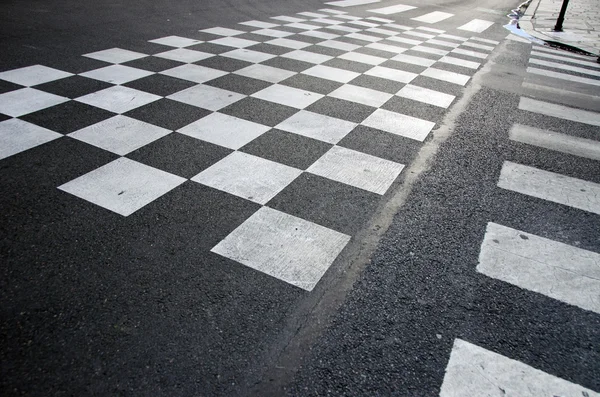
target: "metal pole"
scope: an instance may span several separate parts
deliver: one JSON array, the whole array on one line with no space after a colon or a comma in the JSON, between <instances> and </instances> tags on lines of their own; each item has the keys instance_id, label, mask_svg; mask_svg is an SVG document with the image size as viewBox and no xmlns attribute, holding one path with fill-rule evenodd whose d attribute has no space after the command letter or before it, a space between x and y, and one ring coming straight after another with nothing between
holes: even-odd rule
<instances>
[{"instance_id":1,"label":"metal pole","mask_svg":"<svg viewBox=\"0 0 600 397\"><path fill-rule=\"evenodd\" d=\"M569 1L570 0L563 0L563 2L557 21L555 26L554 31L559 32L563 31L563 28L562 30L565 15Z\"/></svg>"}]
</instances>

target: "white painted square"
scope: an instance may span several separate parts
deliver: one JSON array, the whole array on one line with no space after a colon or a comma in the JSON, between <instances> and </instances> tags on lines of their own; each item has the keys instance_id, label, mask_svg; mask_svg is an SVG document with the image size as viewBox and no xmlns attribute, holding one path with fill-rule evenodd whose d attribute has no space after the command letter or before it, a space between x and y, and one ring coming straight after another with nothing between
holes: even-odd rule
<instances>
[{"instance_id":1,"label":"white painted square","mask_svg":"<svg viewBox=\"0 0 600 397\"><path fill-rule=\"evenodd\" d=\"M200 30L200 32L212 34L222 36L233 36L241 34L246 33L246 32L238 30L220 27L213 27L215 28L203 29L205 30Z\"/></svg>"},{"instance_id":2,"label":"white painted square","mask_svg":"<svg viewBox=\"0 0 600 397\"><path fill-rule=\"evenodd\" d=\"M130 215L173 189L186 181L185 179L123 157L60 186L57 188L63 191L124 216Z\"/></svg>"},{"instance_id":3,"label":"white painted square","mask_svg":"<svg viewBox=\"0 0 600 397\"><path fill-rule=\"evenodd\" d=\"M279 163L241 152L234 152L194 177L191 180L260 204L264 205L300 175L302 171Z\"/></svg>"},{"instance_id":4,"label":"white painted square","mask_svg":"<svg viewBox=\"0 0 600 397\"><path fill-rule=\"evenodd\" d=\"M189 46L202 43L204 41L177 36L168 36L162 38L151 40L148 42L179 48L187 47Z\"/></svg>"},{"instance_id":5,"label":"white painted square","mask_svg":"<svg viewBox=\"0 0 600 397\"><path fill-rule=\"evenodd\" d=\"M456 97L456 96L448 94L425 88L408 84L395 95L413 100L425 103L444 108L448 108Z\"/></svg>"},{"instance_id":6,"label":"white painted square","mask_svg":"<svg viewBox=\"0 0 600 397\"><path fill-rule=\"evenodd\" d=\"M233 37L224 37L210 41L210 43L226 46L238 48L244 48L258 44L259 42L251 40L244 39Z\"/></svg>"},{"instance_id":7,"label":"white painted square","mask_svg":"<svg viewBox=\"0 0 600 397\"><path fill-rule=\"evenodd\" d=\"M394 36L398 34L398 33L399 32L386 29L378 28L370 28L365 31L369 32L379 34L387 36Z\"/></svg>"},{"instance_id":8,"label":"white painted square","mask_svg":"<svg viewBox=\"0 0 600 397\"><path fill-rule=\"evenodd\" d=\"M259 30L253 31L252 33L265 36L279 38L280 38L286 37L289 36L294 34L289 32L273 29L261 29Z\"/></svg>"},{"instance_id":9,"label":"white painted square","mask_svg":"<svg viewBox=\"0 0 600 397\"><path fill-rule=\"evenodd\" d=\"M330 14L334 14L334 16L338 17L342 15L347 14L347 12L339 10L333 9L323 8L325 9L319 9L319 11L326 12Z\"/></svg>"},{"instance_id":10,"label":"white painted square","mask_svg":"<svg viewBox=\"0 0 600 397\"><path fill-rule=\"evenodd\" d=\"M63 103L68 101L70 99L41 91L31 88L24 88L17 90L8 92L0 95L0 113L2 113L13 117L17 117Z\"/></svg>"},{"instance_id":11,"label":"white painted square","mask_svg":"<svg viewBox=\"0 0 600 397\"><path fill-rule=\"evenodd\" d=\"M465 48L455 48L450 52L454 53L468 56L481 59L486 59L488 55L488 54L483 53L464 49Z\"/></svg>"},{"instance_id":12,"label":"white painted square","mask_svg":"<svg viewBox=\"0 0 600 397\"><path fill-rule=\"evenodd\" d=\"M401 31L412 30L413 28L408 26L396 24L397 23L390 23L388 24L382 25L387 28L392 28Z\"/></svg>"},{"instance_id":13,"label":"white painted square","mask_svg":"<svg viewBox=\"0 0 600 397\"><path fill-rule=\"evenodd\" d=\"M318 43L317 45L325 47L330 48L336 49L344 51L353 51L361 47L360 46L348 43L338 41L334 40L328 40Z\"/></svg>"},{"instance_id":14,"label":"white painted square","mask_svg":"<svg viewBox=\"0 0 600 397\"><path fill-rule=\"evenodd\" d=\"M455 15L454 14L437 11L433 11L435 12L428 13L415 18L410 18L413 20L426 23L436 23L442 21L451 17Z\"/></svg>"},{"instance_id":15,"label":"white painted square","mask_svg":"<svg viewBox=\"0 0 600 397\"><path fill-rule=\"evenodd\" d=\"M171 95L166 98L210 110L215 111L238 101L247 96L230 91L206 85L199 84Z\"/></svg>"},{"instance_id":16,"label":"white painted square","mask_svg":"<svg viewBox=\"0 0 600 397\"><path fill-rule=\"evenodd\" d=\"M254 64L234 72L233 73L239 75L273 83L277 83L286 79L298 73L265 65L259 64Z\"/></svg>"},{"instance_id":17,"label":"white painted square","mask_svg":"<svg viewBox=\"0 0 600 397\"><path fill-rule=\"evenodd\" d=\"M375 42L383 40L383 38L381 37L363 34L361 33L351 33L345 36L346 37L353 39L365 41L370 42Z\"/></svg>"},{"instance_id":18,"label":"white painted square","mask_svg":"<svg viewBox=\"0 0 600 397\"><path fill-rule=\"evenodd\" d=\"M307 172L343 183L378 194L383 195L399 175L404 167L404 165L356 151L337 146L334 146L318 160L307 169Z\"/></svg>"},{"instance_id":19,"label":"white painted square","mask_svg":"<svg viewBox=\"0 0 600 397\"><path fill-rule=\"evenodd\" d=\"M300 50L297 50L281 55L283 57L296 60L307 62L315 64L319 64L327 61L333 58L333 57L326 55Z\"/></svg>"},{"instance_id":20,"label":"white painted square","mask_svg":"<svg viewBox=\"0 0 600 397\"><path fill-rule=\"evenodd\" d=\"M393 20L377 17L368 17L365 19L370 20L383 23L392 23L395 21Z\"/></svg>"},{"instance_id":21,"label":"white painted square","mask_svg":"<svg viewBox=\"0 0 600 397\"><path fill-rule=\"evenodd\" d=\"M303 30L314 30L319 29L322 27L319 25L315 25L304 23L291 23L284 26L288 27Z\"/></svg>"},{"instance_id":22,"label":"white painted square","mask_svg":"<svg viewBox=\"0 0 600 397\"><path fill-rule=\"evenodd\" d=\"M312 44L301 41L282 38L278 38L278 39L271 40L266 42L268 44L294 49L301 49L309 46Z\"/></svg>"},{"instance_id":23,"label":"white painted square","mask_svg":"<svg viewBox=\"0 0 600 397\"><path fill-rule=\"evenodd\" d=\"M402 114L381 109L378 109L364 120L361 124L370 127L385 131L393 134L402 136L419 141L424 141L435 125L435 123Z\"/></svg>"},{"instance_id":24,"label":"white painted square","mask_svg":"<svg viewBox=\"0 0 600 397\"><path fill-rule=\"evenodd\" d=\"M154 55L154 56L166 59L183 62L190 63L196 62L205 59L215 56L213 54L182 48L178 48L157 54Z\"/></svg>"},{"instance_id":25,"label":"white painted square","mask_svg":"<svg viewBox=\"0 0 600 397\"><path fill-rule=\"evenodd\" d=\"M115 86L77 98L76 101L117 113L124 113L162 98L160 96L122 86Z\"/></svg>"},{"instance_id":26,"label":"white painted square","mask_svg":"<svg viewBox=\"0 0 600 397\"><path fill-rule=\"evenodd\" d=\"M434 35L425 33L413 30L409 31L402 32L407 35L408 35L425 39L431 39L437 37Z\"/></svg>"},{"instance_id":27,"label":"white painted square","mask_svg":"<svg viewBox=\"0 0 600 397\"><path fill-rule=\"evenodd\" d=\"M421 66L428 67L433 65L436 61L430 59L413 56L404 54L400 54L393 57L392 60L399 62L400 62Z\"/></svg>"},{"instance_id":28,"label":"white painted square","mask_svg":"<svg viewBox=\"0 0 600 397\"><path fill-rule=\"evenodd\" d=\"M298 15L300 15L313 18L323 18L328 16L324 14L313 13L315 12L299 12Z\"/></svg>"},{"instance_id":29,"label":"white painted square","mask_svg":"<svg viewBox=\"0 0 600 397\"><path fill-rule=\"evenodd\" d=\"M380 0L340 0L338 1L324 3L332 6L344 7L348 7L361 5L375 3L382 1Z\"/></svg>"},{"instance_id":30,"label":"white painted square","mask_svg":"<svg viewBox=\"0 0 600 397\"><path fill-rule=\"evenodd\" d=\"M202 83L228 74L228 72L193 64L186 64L160 72L160 74L195 82L198 83Z\"/></svg>"},{"instance_id":31,"label":"white painted square","mask_svg":"<svg viewBox=\"0 0 600 397\"><path fill-rule=\"evenodd\" d=\"M379 107L386 103L394 95L387 93L349 84L346 84L331 92L328 96L375 107Z\"/></svg>"},{"instance_id":32,"label":"white painted square","mask_svg":"<svg viewBox=\"0 0 600 397\"><path fill-rule=\"evenodd\" d=\"M64 135L55 132L18 119L11 119L0 122L0 160L59 138Z\"/></svg>"},{"instance_id":33,"label":"white painted square","mask_svg":"<svg viewBox=\"0 0 600 397\"><path fill-rule=\"evenodd\" d=\"M450 56L444 56L438 61L440 62L459 66L472 69L477 69L481 64L477 62L472 61L468 61L463 59Z\"/></svg>"},{"instance_id":34,"label":"white painted square","mask_svg":"<svg viewBox=\"0 0 600 397\"><path fill-rule=\"evenodd\" d=\"M396 54L400 54L407 50L407 48L400 47L393 45L385 44L377 42L378 43L370 43L365 47Z\"/></svg>"},{"instance_id":35,"label":"white painted square","mask_svg":"<svg viewBox=\"0 0 600 397\"><path fill-rule=\"evenodd\" d=\"M418 45L422 43L422 41L412 39L399 36L391 36L393 37L389 37L388 40L394 41L399 43L411 45Z\"/></svg>"},{"instance_id":36,"label":"white painted square","mask_svg":"<svg viewBox=\"0 0 600 397\"><path fill-rule=\"evenodd\" d=\"M297 22L305 22L306 20L307 19L295 18L297 17L281 16L277 16L275 17L271 17L271 19L274 19L286 22L294 23Z\"/></svg>"},{"instance_id":37,"label":"white painted square","mask_svg":"<svg viewBox=\"0 0 600 397\"><path fill-rule=\"evenodd\" d=\"M417 74L400 70L380 66L376 66L364 73L367 75L373 76L404 83L408 83L418 76Z\"/></svg>"},{"instance_id":38,"label":"white painted square","mask_svg":"<svg viewBox=\"0 0 600 397\"><path fill-rule=\"evenodd\" d=\"M463 42L467 40L468 40L468 38L460 36L453 35L444 33L439 35L439 38L441 38L459 41L459 42Z\"/></svg>"},{"instance_id":39,"label":"white painted square","mask_svg":"<svg viewBox=\"0 0 600 397\"><path fill-rule=\"evenodd\" d=\"M421 73L422 76L428 77L464 86L469 80L470 76L438 69L434 68L430 68Z\"/></svg>"},{"instance_id":40,"label":"white painted square","mask_svg":"<svg viewBox=\"0 0 600 397\"><path fill-rule=\"evenodd\" d=\"M148 55L141 53L118 48L109 49L83 55L83 56L94 59L111 63L123 63L142 58L149 56Z\"/></svg>"},{"instance_id":41,"label":"white painted square","mask_svg":"<svg viewBox=\"0 0 600 397\"><path fill-rule=\"evenodd\" d=\"M302 110L289 118L277 125L275 128L322 141L333 144L336 144L355 128L357 124L348 121Z\"/></svg>"},{"instance_id":42,"label":"white painted square","mask_svg":"<svg viewBox=\"0 0 600 397\"><path fill-rule=\"evenodd\" d=\"M491 26L495 23L494 22L478 19L473 19L473 20L457 28L457 29L462 30L470 31L472 32L481 33L486 30Z\"/></svg>"},{"instance_id":43,"label":"white painted square","mask_svg":"<svg viewBox=\"0 0 600 397\"><path fill-rule=\"evenodd\" d=\"M339 56L338 58L366 64L373 65L378 65L388 60L387 59L380 57L354 52L349 52Z\"/></svg>"},{"instance_id":44,"label":"white painted square","mask_svg":"<svg viewBox=\"0 0 600 397\"><path fill-rule=\"evenodd\" d=\"M390 6L377 9L367 10L370 12L386 15L390 15L403 12L414 9L417 7L406 5L398 4L396 5Z\"/></svg>"},{"instance_id":45,"label":"white painted square","mask_svg":"<svg viewBox=\"0 0 600 397\"><path fill-rule=\"evenodd\" d=\"M220 54L221 56L240 60L248 62L257 63L263 62L270 59L271 59L277 56L275 55L257 51L240 48L224 53Z\"/></svg>"},{"instance_id":46,"label":"white painted square","mask_svg":"<svg viewBox=\"0 0 600 397\"><path fill-rule=\"evenodd\" d=\"M350 27L341 25L331 25L326 27L327 29L341 31L341 32L352 33L360 32L361 30L362 29L354 28Z\"/></svg>"},{"instance_id":47,"label":"white painted square","mask_svg":"<svg viewBox=\"0 0 600 397\"><path fill-rule=\"evenodd\" d=\"M239 24L243 25L260 28L273 28L279 26L278 24L275 24L262 21L251 20L251 21L242 22Z\"/></svg>"},{"instance_id":48,"label":"white painted square","mask_svg":"<svg viewBox=\"0 0 600 397\"><path fill-rule=\"evenodd\" d=\"M24 86L32 86L72 76L74 74L40 65L36 65L32 66L11 70L0 73L0 79Z\"/></svg>"},{"instance_id":49,"label":"white painted square","mask_svg":"<svg viewBox=\"0 0 600 397\"><path fill-rule=\"evenodd\" d=\"M380 26L380 25L375 23L369 22L362 20L352 20L346 23L358 26L365 27L366 27L370 28Z\"/></svg>"},{"instance_id":50,"label":"white painted square","mask_svg":"<svg viewBox=\"0 0 600 397\"><path fill-rule=\"evenodd\" d=\"M437 34L435 35L445 33L445 31L443 30L433 28L429 27L420 26L416 28L418 30L430 32Z\"/></svg>"},{"instance_id":51,"label":"white painted square","mask_svg":"<svg viewBox=\"0 0 600 397\"><path fill-rule=\"evenodd\" d=\"M152 72L135 68L118 64L105 67L80 74L82 76L97 80L103 81L114 84L122 84L148 76L154 74L154 72Z\"/></svg>"},{"instance_id":52,"label":"white painted square","mask_svg":"<svg viewBox=\"0 0 600 397\"><path fill-rule=\"evenodd\" d=\"M459 43L451 42L443 40L433 39L429 39L431 40L427 40L426 43L432 44L445 47L451 48L455 48L459 46L460 45Z\"/></svg>"},{"instance_id":53,"label":"white painted square","mask_svg":"<svg viewBox=\"0 0 600 397\"><path fill-rule=\"evenodd\" d=\"M447 55L450 51L430 47L421 45L418 45L411 48L412 51L416 51L426 53L442 56Z\"/></svg>"},{"instance_id":54,"label":"white painted square","mask_svg":"<svg viewBox=\"0 0 600 397\"><path fill-rule=\"evenodd\" d=\"M359 73L331 67L322 65L316 65L302 72L304 74L325 79L334 81L342 83L347 83L360 75Z\"/></svg>"},{"instance_id":55,"label":"white painted square","mask_svg":"<svg viewBox=\"0 0 600 397\"><path fill-rule=\"evenodd\" d=\"M474 48L485 51L493 51L494 47L492 46L475 43L469 42L471 41L467 41L460 44L463 46Z\"/></svg>"},{"instance_id":56,"label":"white painted square","mask_svg":"<svg viewBox=\"0 0 600 397\"><path fill-rule=\"evenodd\" d=\"M311 30L312 31L308 31L299 33L301 35L302 35L319 38L326 40L330 40L335 39L340 37L340 35L325 32L321 31Z\"/></svg>"},{"instance_id":57,"label":"white painted square","mask_svg":"<svg viewBox=\"0 0 600 397\"><path fill-rule=\"evenodd\" d=\"M345 23L343 21L335 20L327 18L317 18L319 19L314 19L310 21L312 22L326 24L332 26Z\"/></svg>"},{"instance_id":58,"label":"white painted square","mask_svg":"<svg viewBox=\"0 0 600 397\"><path fill-rule=\"evenodd\" d=\"M69 134L67 135L73 138L119 155L123 156L152 142L164 136L168 135L171 131L157 126L124 116L118 115Z\"/></svg>"},{"instance_id":59,"label":"white painted square","mask_svg":"<svg viewBox=\"0 0 600 397\"><path fill-rule=\"evenodd\" d=\"M236 150L268 131L270 127L231 116L215 112L180 129L177 132L208 142L225 147Z\"/></svg>"},{"instance_id":60,"label":"white painted square","mask_svg":"<svg viewBox=\"0 0 600 397\"><path fill-rule=\"evenodd\" d=\"M310 105L323 97L323 95L316 93L282 85L275 84L251 95L253 97L299 109L302 109Z\"/></svg>"},{"instance_id":61,"label":"white painted square","mask_svg":"<svg viewBox=\"0 0 600 397\"><path fill-rule=\"evenodd\" d=\"M210 251L300 288L309 291L313 289L349 241L351 237L341 233L267 207L262 207Z\"/></svg>"}]
</instances>

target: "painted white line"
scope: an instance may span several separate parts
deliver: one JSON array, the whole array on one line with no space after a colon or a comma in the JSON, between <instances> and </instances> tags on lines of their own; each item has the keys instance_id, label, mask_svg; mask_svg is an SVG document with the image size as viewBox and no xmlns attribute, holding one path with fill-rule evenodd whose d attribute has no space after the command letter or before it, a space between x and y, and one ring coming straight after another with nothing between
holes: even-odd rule
<instances>
[{"instance_id":1,"label":"painted white line","mask_svg":"<svg viewBox=\"0 0 600 397\"><path fill-rule=\"evenodd\" d=\"M473 43L469 41L467 41L463 43L462 46L465 46L474 48L486 51L493 51L494 47L493 46L485 45L477 43Z\"/></svg>"},{"instance_id":2,"label":"painted white line","mask_svg":"<svg viewBox=\"0 0 600 397\"><path fill-rule=\"evenodd\" d=\"M407 84L395 95L402 97L425 103L444 108L447 108L452 103L456 96L429 89Z\"/></svg>"},{"instance_id":3,"label":"painted white line","mask_svg":"<svg viewBox=\"0 0 600 397\"><path fill-rule=\"evenodd\" d=\"M491 26L495 23L494 22L478 19L473 19L473 20L457 28L457 29L479 33L481 33L486 30Z\"/></svg>"},{"instance_id":4,"label":"painted white line","mask_svg":"<svg viewBox=\"0 0 600 397\"><path fill-rule=\"evenodd\" d=\"M524 125L516 124L512 126L508 136L511 140L548 149L595 160L600 160L600 142L588 139L577 137Z\"/></svg>"},{"instance_id":5,"label":"painted white line","mask_svg":"<svg viewBox=\"0 0 600 397\"><path fill-rule=\"evenodd\" d=\"M573 72L590 75L591 76L600 76L600 71L596 71L591 69L573 66L560 63L556 62L541 60L533 58L530 58L529 63L532 64L544 66L563 70Z\"/></svg>"},{"instance_id":6,"label":"painted white line","mask_svg":"<svg viewBox=\"0 0 600 397\"><path fill-rule=\"evenodd\" d=\"M600 254L589 251L490 222L487 226L479 257L477 271L490 277L501 280L525 289L539 293L586 310L600 313Z\"/></svg>"},{"instance_id":7,"label":"painted white line","mask_svg":"<svg viewBox=\"0 0 600 397\"><path fill-rule=\"evenodd\" d=\"M468 38L454 35L448 34L440 34L440 38L450 39L458 41L463 42L468 40Z\"/></svg>"},{"instance_id":8,"label":"painted white line","mask_svg":"<svg viewBox=\"0 0 600 397\"><path fill-rule=\"evenodd\" d=\"M599 397L600 394L544 372L527 365L459 339L455 339L453 347L440 392L440 397L492 396L523 397L558 396Z\"/></svg>"},{"instance_id":9,"label":"painted white line","mask_svg":"<svg viewBox=\"0 0 600 397\"><path fill-rule=\"evenodd\" d=\"M333 6L342 7L348 7L361 5L375 3L382 1L380 0L342 0L338 1L329 2L325 3L325 4Z\"/></svg>"},{"instance_id":10,"label":"painted white line","mask_svg":"<svg viewBox=\"0 0 600 397\"><path fill-rule=\"evenodd\" d=\"M594 183L535 168L507 161L505 161L502 168L498 184L498 187L542 199L590 212L600 215L600 184Z\"/></svg>"},{"instance_id":11,"label":"painted white line","mask_svg":"<svg viewBox=\"0 0 600 397\"><path fill-rule=\"evenodd\" d=\"M407 50L407 48L400 47L386 44L378 43L371 43L366 46L366 47L375 49L388 52L395 54L400 54Z\"/></svg>"},{"instance_id":12,"label":"painted white line","mask_svg":"<svg viewBox=\"0 0 600 397\"><path fill-rule=\"evenodd\" d=\"M398 54L391 59L395 61L416 65L428 67L432 66L436 61L425 58L418 57L404 54Z\"/></svg>"},{"instance_id":13,"label":"painted white line","mask_svg":"<svg viewBox=\"0 0 600 397\"><path fill-rule=\"evenodd\" d=\"M473 51L460 48L456 48L451 51L451 52L472 57L482 59L486 59L488 56L488 54Z\"/></svg>"},{"instance_id":14,"label":"painted white line","mask_svg":"<svg viewBox=\"0 0 600 397\"><path fill-rule=\"evenodd\" d=\"M427 40L426 43L433 44L440 46L452 48L456 48L461 44L452 42L442 40L434 39L429 39L431 40Z\"/></svg>"},{"instance_id":15,"label":"painted white line","mask_svg":"<svg viewBox=\"0 0 600 397\"><path fill-rule=\"evenodd\" d=\"M587 57L591 59L586 60L578 58L577 59L565 56L557 55L556 54L533 50L531 52L531 56L539 57L544 58L573 63L580 65L584 64L583 65L598 69L600 70L600 65L594 60L589 57Z\"/></svg>"},{"instance_id":16,"label":"painted white line","mask_svg":"<svg viewBox=\"0 0 600 397\"><path fill-rule=\"evenodd\" d=\"M472 69L477 69L480 65L480 63L471 61L467 61L462 59L449 56L444 56L438 61L440 62L455 65L464 67Z\"/></svg>"},{"instance_id":17,"label":"painted white line","mask_svg":"<svg viewBox=\"0 0 600 397\"><path fill-rule=\"evenodd\" d=\"M481 41L479 42L495 45L497 45L501 42L497 41L488 39L486 39L479 37L471 37L470 40Z\"/></svg>"},{"instance_id":18,"label":"painted white line","mask_svg":"<svg viewBox=\"0 0 600 397\"><path fill-rule=\"evenodd\" d=\"M417 7L399 4L397 5L392 6L376 9L367 10L370 12L386 15L389 15L403 12L414 9Z\"/></svg>"},{"instance_id":19,"label":"painted white line","mask_svg":"<svg viewBox=\"0 0 600 397\"><path fill-rule=\"evenodd\" d=\"M402 114L381 109L378 109L362 122L363 125L385 131L394 134L402 136L419 141L423 142L435 125L435 123Z\"/></svg>"},{"instance_id":20,"label":"painted white line","mask_svg":"<svg viewBox=\"0 0 600 397\"><path fill-rule=\"evenodd\" d=\"M464 86L470 80L470 76L465 75L456 73L434 68L430 68L421 73L421 76L429 77L432 78Z\"/></svg>"},{"instance_id":21,"label":"painted white line","mask_svg":"<svg viewBox=\"0 0 600 397\"><path fill-rule=\"evenodd\" d=\"M262 207L210 251L233 260L283 281L308 291L312 290L351 238L346 235L330 229L267 207Z\"/></svg>"},{"instance_id":22,"label":"painted white line","mask_svg":"<svg viewBox=\"0 0 600 397\"><path fill-rule=\"evenodd\" d=\"M436 23L444 20L453 16L454 16L454 14L437 11L435 11L430 13L422 15L422 16L410 19L426 23Z\"/></svg>"},{"instance_id":23,"label":"painted white line","mask_svg":"<svg viewBox=\"0 0 600 397\"><path fill-rule=\"evenodd\" d=\"M556 72L548 70L532 67L528 67L526 72L530 73L552 78L570 81L589 85L600 86L600 80L590 79L592 78L586 78L569 74Z\"/></svg>"},{"instance_id":24,"label":"painted white line","mask_svg":"<svg viewBox=\"0 0 600 397\"><path fill-rule=\"evenodd\" d=\"M443 30L432 28L430 27L420 26L414 29L416 29L431 32L438 34L441 34L446 32Z\"/></svg>"},{"instance_id":25,"label":"painted white line","mask_svg":"<svg viewBox=\"0 0 600 397\"><path fill-rule=\"evenodd\" d=\"M589 56L571 53L560 50L553 49L545 46L534 45L533 49L531 50L545 52L551 54L565 56L571 58L572 58L578 59L595 62L594 58Z\"/></svg>"},{"instance_id":26,"label":"painted white line","mask_svg":"<svg viewBox=\"0 0 600 397\"><path fill-rule=\"evenodd\" d=\"M533 99L525 97L520 97L519 109L549 116L560 118L566 120L578 122L596 126L600 126L600 113L578 109L561 105L554 104Z\"/></svg>"}]
</instances>

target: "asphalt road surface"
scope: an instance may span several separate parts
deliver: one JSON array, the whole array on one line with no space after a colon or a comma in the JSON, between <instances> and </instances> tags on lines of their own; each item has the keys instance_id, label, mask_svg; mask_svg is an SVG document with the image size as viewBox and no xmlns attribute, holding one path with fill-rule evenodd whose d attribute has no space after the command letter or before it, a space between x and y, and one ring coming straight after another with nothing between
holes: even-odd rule
<instances>
[{"instance_id":1,"label":"asphalt road surface","mask_svg":"<svg viewBox=\"0 0 600 397\"><path fill-rule=\"evenodd\" d=\"M525 41L502 28L517 1L375 1L108 1L49 1L3 1L0 16L0 301L0 394L43 396L95 395L158 396L599 396L600 387L600 68L594 59Z\"/></svg>"}]
</instances>

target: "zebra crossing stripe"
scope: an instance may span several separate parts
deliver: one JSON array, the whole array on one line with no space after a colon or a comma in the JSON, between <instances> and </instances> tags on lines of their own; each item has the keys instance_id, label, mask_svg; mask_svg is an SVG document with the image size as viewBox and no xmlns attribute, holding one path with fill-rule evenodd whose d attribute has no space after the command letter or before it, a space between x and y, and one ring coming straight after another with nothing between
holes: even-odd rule
<instances>
[{"instance_id":1,"label":"zebra crossing stripe","mask_svg":"<svg viewBox=\"0 0 600 397\"><path fill-rule=\"evenodd\" d=\"M518 124L514 124L509 133L509 137L511 140L560 152L590 159L595 160L600 160L600 142L588 139L577 137L524 125Z\"/></svg>"},{"instance_id":2,"label":"zebra crossing stripe","mask_svg":"<svg viewBox=\"0 0 600 397\"><path fill-rule=\"evenodd\" d=\"M443 12L437 11L432 12L418 17L412 18L410 19L417 21L427 23L436 23L444 20L453 16L454 16L454 14Z\"/></svg>"},{"instance_id":3,"label":"zebra crossing stripe","mask_svg":"<svg viewBox=\"0 0 600 397\"><path fill-rule=\"evenodd\" d=\"M494 22L478 19L473 19L473 20L457 28L457 29L479 33L481 33L486 30L491 26L495 23Z\"/></svg>"},{"instance_id":4,"label":"zebra crossing stripe","mask_svg":"<svg viewBox=\"0 0 600 397\"><path fill-rule=\"evenodd\" d=\"M503 281L527 290L535 292L596 313L600 313L600 254L490 222L487 226L479 257L477 271L489 277Z\"/></svg>"},{"instance_id":5,"label":"zebra crossing stripe","mask_svg":"<svg viewBox=\"0 0 600 397\"><path fill-rule=\"evenodd\" d=\"M566 71L573 72L590 75L592 76L596 76L600 77L600 71L590 69L586 68L578 67L561 63L531 58L528 63L538 65L559 69Z\"/></svg>"},{"instance_id":6,"label":"zebra crossing stripe","mask_svg":"<svg viewBox=\"0 0 600 397\"><path fill-rule=\"evenodd\" d=\"M460 339L456 339L449 359L439 397L487 396L514 396L525 397L558 396L599 397L600 394L591 390L539 370L516 360L511 359Z\"/></svg>"},{"instance_id":7,"label":"zebra crossing stripe","mask_svg":"<svg viewBox=\"0 0 600 397\"><path fill-rule=\"evenodd\" d=\"M515 163L506 160L503 165L498 183L498 187L523 194L575 208L594 213L600 215L600 184L594 183L535 168Z\"/></svg>"},{"instance_id":8,"label":"zebra crossing stripe","mask_svg":"<svg viewBox=\"0 0 600 397\"><path fill-rule=\"evenodd\" d=\"M571 74L556 72L548 70L532 67L528 67L527 70L528 73L559 79L590 85L600 86L600 80L571 75Z\"/></svg>"},{"instance_id":9,"label":"zebra crossing stripe","mask_svg":"<svg viewBox=\"0 0 600 397\"><path fill-rule=\"evenodd\" d=\"M600 69L600 65L595 61L591 59L587 60L578 58L576 59L570 57L559 55L554 54L541 51L531 50L531 56L539 57L544 58L573 63L581 65L589 66L591 68Z\"/></svg>"},{"instance_id":10,"label":"zebra crossing stripe","mask_svg":"<svg viewBox=\"0 0 600 397\"><path fill-rule=\"evenodd\" d=\"M562 105L555 104L524 97L520 97L519 109L544 115L560 118L566 120L587 124L595 126L600 126L600 114L598 113L574 108Z\"/></svg>"}]
</instances>

